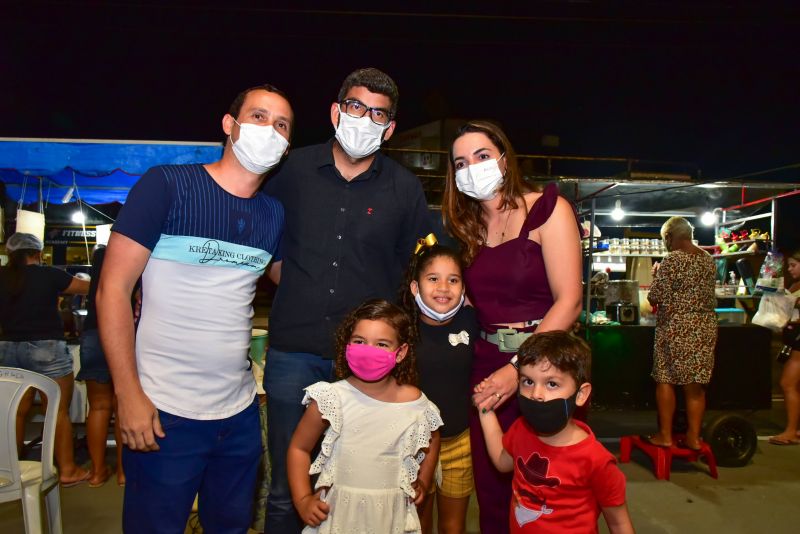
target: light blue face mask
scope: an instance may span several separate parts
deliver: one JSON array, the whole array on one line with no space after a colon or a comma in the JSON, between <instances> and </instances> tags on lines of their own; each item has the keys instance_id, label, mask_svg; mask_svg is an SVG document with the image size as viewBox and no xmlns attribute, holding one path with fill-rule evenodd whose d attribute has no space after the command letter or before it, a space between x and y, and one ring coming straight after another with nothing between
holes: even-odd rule
<instances>
[{"instance_id":1,"label":"light blue face mask","mask_svg":"<svg viewBox=\"0 0 800 534\"><path fill-rule=\"evenodd\" d=\"M456 306L447 312L441 313L432 309L424 303L419 292L415 295L415 300L421 312L428 317L438 322L443 322L448 320L455 316L455 315L462 306L465 300L465 296L463 291L460 300Z\"/></svg>"}]
</instances>

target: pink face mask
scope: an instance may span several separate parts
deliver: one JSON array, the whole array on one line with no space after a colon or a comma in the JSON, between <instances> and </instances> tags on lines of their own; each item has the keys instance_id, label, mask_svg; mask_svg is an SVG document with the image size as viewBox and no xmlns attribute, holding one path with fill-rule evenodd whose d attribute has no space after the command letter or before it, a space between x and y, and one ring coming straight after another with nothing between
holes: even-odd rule
<instances>
[{"instance_id":1,"label":"pink face mask","mask_svg":"<svg viewBox=\"0 0 800 534\"><path fill-rule=\"evenodd\" d=\"M370 382L377 381L389 374L396 365L396 361L397 351L390 352L374 346L363 344L348 344L346 347L346 357L349 367L357 377L365 381Z\"/></svg>"}]
</instances>

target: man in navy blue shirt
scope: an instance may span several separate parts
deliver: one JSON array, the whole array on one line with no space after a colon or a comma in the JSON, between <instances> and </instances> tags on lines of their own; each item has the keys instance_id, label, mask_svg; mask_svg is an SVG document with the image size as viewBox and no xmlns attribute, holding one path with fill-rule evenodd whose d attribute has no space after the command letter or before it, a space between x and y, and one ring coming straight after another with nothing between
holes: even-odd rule
<instances>
[{"instance_id":1,"label":"man in navy blue shirt","mask_svg":"<svg viewBox=\"0 0 800 534\"><path fill-rule=\"evenodd\" d=\"M302 527L294 509L288 485L285 461L289 441L303 413L303 389L316 381L332 379L333 331L346 314L369 298L394 299L417 238L431 231L427 204L418 177L378 151L382 143L393 135L398 101L398 88L389 76L375 68L365 68L348 75L329 111L336 136L326 143L293 150L278 171L268 179L264 191L282 201L286 211L286 228L281 249L283 260L272 265L271 278L280 280L270 315L270 347L266 362L264 386L268 396L268 443L272 458L272 482L267 508L266 531L280 533L299 532Z\"/></svg>"},{"instance_id":2,"label":"man in navy blue shirt","mask_svg":"<svg viewBox=\"0 0 800 534\"><path fill-rule=\"evenodd\" d=\"M251 521L253 498L261 447L255 384L248 361L256 281L275 257L283 228L284 212L281 203L260 191L264 176L287 153L294 115L286 97L271 85L264 85L241 92L221 122L228 138L221 160L207 165L174 165L151 168L134 186L113 227L96 298L101 339L117 394L126 481L122 529L127 533L183 532L195 495L199 495L200 522L208 532L246 532ZM138 327L135 332L129 298L138 277L142 277L142 305Z\"/></svg>"}]
</instances>

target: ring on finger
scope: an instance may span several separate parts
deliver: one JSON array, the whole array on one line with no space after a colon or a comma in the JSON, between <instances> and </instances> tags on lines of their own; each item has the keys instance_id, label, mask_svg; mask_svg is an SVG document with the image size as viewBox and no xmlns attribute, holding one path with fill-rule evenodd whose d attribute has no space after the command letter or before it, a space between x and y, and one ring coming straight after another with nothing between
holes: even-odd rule
<instances>
[{"instance_id":1,"label":"ring on finger","mask_svg":"<svg viewBox=\"0 0 800 534\"><path fill-rule=\"evenodd\" d=\"M498 393L494 393L494 395L498 400L501 399L502 395Z\"/></svg>"}]
</instances>

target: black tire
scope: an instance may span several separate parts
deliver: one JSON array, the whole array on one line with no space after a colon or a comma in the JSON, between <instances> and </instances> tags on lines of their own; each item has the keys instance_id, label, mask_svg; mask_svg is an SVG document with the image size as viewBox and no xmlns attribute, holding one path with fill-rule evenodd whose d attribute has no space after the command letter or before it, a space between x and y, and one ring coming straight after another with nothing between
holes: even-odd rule
<instances>
[{"instance_id":1,"label":"black tire","mask_svg":"<svg viewBox=\"0 0 800 534\"><path fill-rule=\"evenodd\" d=\"M725 414L716 417L707 424L703 430L703 438L710 446L716 458L717 464L724 467L741 467L747 465L757 449L757 435L754 427L747 419L736 414Z\"/></svg>"}]
</instances>

